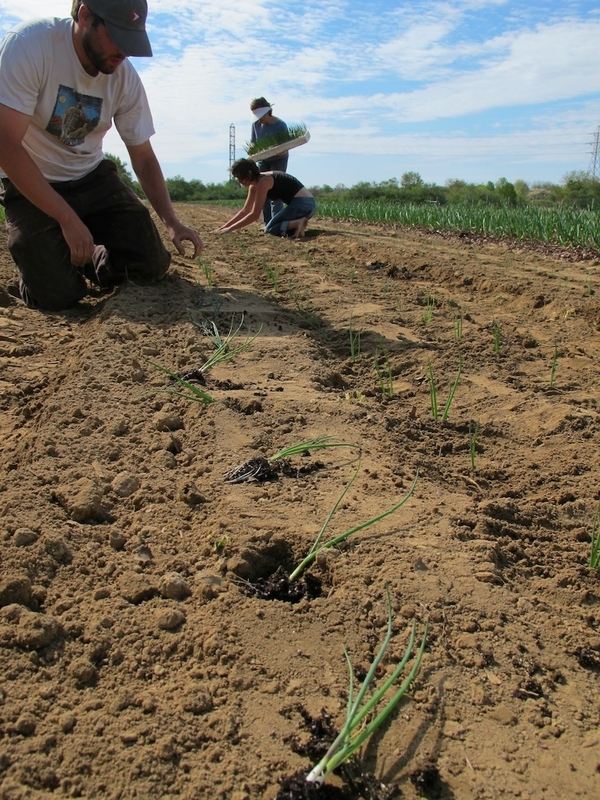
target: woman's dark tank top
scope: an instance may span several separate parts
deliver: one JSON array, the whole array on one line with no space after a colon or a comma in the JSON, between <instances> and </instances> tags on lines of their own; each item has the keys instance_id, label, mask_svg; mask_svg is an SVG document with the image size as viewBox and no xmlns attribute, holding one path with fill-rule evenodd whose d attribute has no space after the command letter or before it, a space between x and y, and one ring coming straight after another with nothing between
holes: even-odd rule
<instances>
[{"instance_id":1,"label":"woman's dark tank top","mask_svg":"<svg viewBox=\"0 0 600 800\"><path fill-rule=\"evenodd\" d=\"M267 196L270 200L282 200L288 205L300 189L304 188L303 184L292 175L279 171L273 171L272 175L274 182L273 187L268 191Z\"/></svg>"}]
</instances>

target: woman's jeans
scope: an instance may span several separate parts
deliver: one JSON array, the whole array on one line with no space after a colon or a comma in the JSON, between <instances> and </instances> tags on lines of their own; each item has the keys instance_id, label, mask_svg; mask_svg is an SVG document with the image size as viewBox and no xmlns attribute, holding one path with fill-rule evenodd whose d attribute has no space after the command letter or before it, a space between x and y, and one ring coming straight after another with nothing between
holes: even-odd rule
<instances>
[{"instance_id":1,"label":"woman's jeans","mask_svg":"<svg viewBox=\"0 0 600 800\"><path fill-rule=\"evenodd\" d=\"M301 197L295 198L281 211L273 216L269 223L265 227L263 232L281 236L286 236L289 223L293 220L304 218L310 219L314 215L316 208L316 203L314 197Z\"/></svg>"}]
</instances>

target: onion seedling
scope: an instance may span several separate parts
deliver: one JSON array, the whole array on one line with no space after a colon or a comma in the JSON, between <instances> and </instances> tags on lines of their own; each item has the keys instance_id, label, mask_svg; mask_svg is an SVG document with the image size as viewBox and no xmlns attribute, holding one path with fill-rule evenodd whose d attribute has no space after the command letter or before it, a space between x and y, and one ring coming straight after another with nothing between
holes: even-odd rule
<instances>
[{"instance_id":1,"label":"onion seedling","mask_svg":"<svg viewBox=\"0 0 600 800\"><path fill-rule=\"evenodd\" d=\"M173 395L179 397L204 404L210 404L217 401L214 398L175 373L160 365L153 362L148 362L154 367L170 376L174 380L188 392L179 391L167 388L150 390L144 394L155 392Z\"/></svg>"},{"instance_id":2,"label":"onion seedling","mask_svg":"<svg viewBox=\"0 0 600 800\"><path fill-rule=\"evenodd\" d=\"M471 421L470 420L469 425L470 442L469 444L471 468L474 473L475 468L477 440L479 431L479 422L476 423Z\"/></svg>"},{"instance_id":3,"label":"onion seedling","mask_svg":"<svg viewBox=\"0 0 600 800\"><path fill-rule=\"evenodd\" d=\"M262 137L258 140L246 144L245 149L248 156L254 155L271 148L294 140L304 136L307 132L307 127L303 123L294 125L288 125L287 129L279 132Z\"/></svg>"},{"instance_id":4,"label":"onion seedling","mask_svg":"<svg viewBox=\"0 0 600 800\"><path fill-rule=\"evenodd\" d=\"M388 353L383 349L381 357L377 355L374 362L381 392L384 397L393 397L394 391L394 384L392 368ZM385 373L380 364L380 359L382 356L385 368Z\"/></svg>"},{"instance_id":5,"label":"onion seedling","mask_svg":"<svg viewBox=\"0 0 600 800\"><path fill-rule=\"evenodd\" d=\"M435 300L428 292L426 300L426 306L422 316L423 322L428 325L432 319L435 306Z\"/></svg>"},{"instance_id":6,"label":"onion seedling","mask_svg":"<svg viewBox=\"0 0 600 800\"><path fill-rule=\"evenodd\" d=\"M361 330L354 330L352 322L352 317L350 317L349 328L350 354L352 363L359 361L361 353Z\"/></svg>"},{"instance_id":7,"label":"onion seedling","mask_svg":"<svg viewBox=\"0 0 600 800\"><path fill-rule=\"evenodd\" d=\"M591 543L590 566L598 571L600 571L600 505L599 503L594 516L593 520L591 538Z\"/></svg>"},{"instance_id":8,"label":"onion seedling","mask_svg":"<svg viewBox=\"0 0 600 800\"><path fill-rule=\"evenodd\" d=\"M554 384L557 367L558 357L558 348L556 343L555 345L553 359L552 363L550 376L549 387L552 388Z\"/></svg>"},{"instance_id":9,"label":"onion seedling","mask_svg":"<svg viewBox=\"0 0 600 800\"><path fill-rule=\"evenodd\" d=\"M430 396L430 402L433 419L437 420L439 416L437 397L437 389L433 372L431 361L429 361L428 372L428 377ZM453 384L450 389L448 397L441 416L442 423L447 420L452 403L460 380L462 369L462 360L459 358L459 365L457 374Z\"/></svg>"},{"instance_id":10,"label":"onion seedling","mask_svg":"<svg viewBox=\"0 0 600 800\"><path fill-rule=\"evenodd\" d=\"M453 318L454 328L454 335L455 339L459 341L462 339L463 329L463 318L462 314L455 314Z\"/></svg>"},{"instance_id":11,"label":"onion seedling","mask_svg":"<svg viewBox=\"0 0 600 800\"><path fill-rule=\"evenodd\" d=\"M263 261L263 265L265 270L266 276L272 285L274 290L278 292L279 285L280 269L280 265L275 265L267 264L265 259Z\"/></svg>"},{"instance_id":12,"label":"onion seedling","mask_svg":"<svg viewBox=\"0 0 600 800\"><path fill-rule=\"evenodd\" d=\"M254 336L246 338L242 343L232 347L232 343L239 333L244 321L244 315L242 314L238 327L233 331L233 316L229 331L225 338L222 337L215 322L211 320L210 324L192 319L193 324L200 328L211 340L215 348L215 350L207 360L199 367L198 372L204 374L218 364L226 362L233 359L247 348L258 336L262 330L262 326Z\"/></svg>"},{"instance_id":13,"label":"onion seedling","mask_svg":"<svg viewBox=\"0 0 600 800\"><path fill-rule=\"evenodd\" d=\"M217 287L215 285L215 290L211 294L211 302L213 310L215 317L219 316L221 312L222 300Z\"/></svg>"},{"instance_id":14,"label":"onion seedling","mask_svg":"<svg viewBox=\"0 0 600 800\"><path fill-rule=\"evenodd\" d=\"M289 467L288 459L294 455L305 454L310 451L330 448L347 447L360 449L359 445L340 441L332 436L319 436L285 448L268 457L261 456L253 458L234 468L224 473L223 478L227 483L241 483L252 479L263 480L272 477L283 468Z\"/></svg>"},{"instance_id":15,"label":"onion seedling","mask_svg":"<svg viewBox=\"0 0 600 800\"><path fill-rule=\"evenodd\" d=\"M216 400L189 382L194 378L204 382L204 375L212 368L218 364L226 362L232 359L243 351L255 340L262 330L262 325L257 334L232 348L232 343L241 329L245 317L242 313L239 325L234 332L233 327L233 316L229 332L223 339L216 324L211 321L210 326L206 322L201 323L192 318L193 324L200 328L211 340L216 349L199 368L190 371L181 376L153 362L148 362L154 367L166 373L188 392L182 392L167 388L154 390L150 390L174 395L196 402L208 404Z\"/></svg>"},{"instance_id":16,"label":"onion seedling","mask_svg":"<svg viewBox=\"0 0 600 800\"><path fill-rule=\"evenodd\" d=\"M206 281L208 287L212 286L213 279L213 275L212 266L209 260L202 256L199 256L196 261L197 264L203 271Z\"/></svg>"},{"instance_id":17,"label":"onion seedling","mask_svg":"<svg viewBox=\"0 0 600 800\"><path fill-rule=\"evenodd\" d=\"M471 466L472 471L475 471L475 467L477 447L477 439L479 431L479 423L471 421L469 423L469 433L470 437L469 446Z\"/></svg>"},{"instance_id":18,"label":"onion seedling","mask_svg":"<svg viewBox=\"0 0 600 800\"><path fill-rule=\"evenodd\" d=\"M311 330L319 331L323 327L323 323L317 312L316 312L294 292L290 292L290 297L294 302L297 311L301 318L301 327L307 328Z\"/></svg>"},{"instance_id":19,"label":"onion seedling","mask_svg":"<svg viewBox=\"0 0 600 800\"><path fill-rule=\"evenodd\" d=\"M335 437L327 435L313 438L282 449L267 459L271 462L282 459L286 459L294 455L303 454L307 451L331 448L347 447L361 449L359 445L351 443L339 441Z\"/></svg>"},{"instance_id":20,"label":"onion seedling","mask_svg":"<svg viewBox=\"0 0 600 800\"><path fill-rule=\"evenodd\" d=\"M376 672L387 650L392 634L392 607L389 589L386 585L388 612L388 622L386 636L358 692L354 698L354 671L347 650L343 648L349 672L349 682L348 705L345 724L324 757L307 775L305 783L313 783L321 786L329 774L350 758L374 732L378 729L394 710L413 682L419 670L425 649L429 623L426 623L422 640L411 669L386 705L368 723L366 720L389 690L403 673L413 651L416 635L416 621L413 621L411 634L403 657L390 676L380 688L376 690L367 701L366 697Z\"/></svg>"},{"instance_id":21,"label":"onion seedling","mask_svg":"<svg viewBox=\"0 0 600 800\"><path fill-rule=\"evenodd\" d=\"M297 579L304 571L318 556L321 552L345 541L354 534L363 530L392 514L404 505L412 495L415 489L418 477L418 469L412 485L404 498L387 510L376 516L356 526L324 543L320 544L326 529L341 501L353 483L358 473L358 468L335 503L309 553L293 571L288 578L290 583Z\"/></svg>"},{"instance_id":22,"label":"onion seedling","mask_svg":"<svg viewBox=\"0 0 600 800\"><path fill-rule=\"evenodd\" d=\"M446 422L458 385L460 380L462 369L462 359L459 358L459 364L457 374L453 384L451 388L442 414L442 422Z\"/></svg>"},{"instance_id":23,"label":"onion seedling","mask_svg":"<svg viewBox=\"0 0 600 800\"><path fill-rule=\"evenodd\" d=\"M430 397L430 403L433 420L437 420L438 418L437 393L437 389L433 372L431 362L429 359L428 370L428 377Z\"/></svg>"},{"instance_id":24,"label":"onion seedling","mask_svg":"<svg viewBox=\"0 0 600 800\"><path fill-rule=\"evenodd\" d=\"M494 342L494 352L499 355L500 352L501 341L500 334L500 328L497 322L493 322L492 327L492 331Z\"/></svg>"}]
</instances>

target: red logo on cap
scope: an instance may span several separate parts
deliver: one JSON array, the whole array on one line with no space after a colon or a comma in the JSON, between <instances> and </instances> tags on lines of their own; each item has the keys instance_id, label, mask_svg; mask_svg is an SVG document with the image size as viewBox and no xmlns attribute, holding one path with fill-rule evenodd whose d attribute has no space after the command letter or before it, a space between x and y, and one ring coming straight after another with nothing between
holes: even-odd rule
<instances>
[{"instance_id":1,"label":"red logo on cap","mask_svg":"<svg viewBox=\"0 0 600 800\"><path fill-rule=\"evenodd\" d=\"M132 11L132 15L131 18L133 22L135 22L140 19L140 16L134 11Z\"/></svg>"}]
</instances>

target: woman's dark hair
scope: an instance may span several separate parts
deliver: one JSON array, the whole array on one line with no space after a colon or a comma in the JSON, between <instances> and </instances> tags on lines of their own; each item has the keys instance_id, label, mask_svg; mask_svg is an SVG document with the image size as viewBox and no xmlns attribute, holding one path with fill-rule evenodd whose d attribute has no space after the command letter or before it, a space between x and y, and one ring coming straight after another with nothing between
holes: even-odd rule
<instances>
[{"instance_id":1,"label":"woman's dark hair","mask_svg":"<svg viewBox=\"0 0 600 800\"><path fill-rule=\"evenodd\" d=\"M257 180L260 176L260 171L256 163L250 159L243 159L243 158L235 161L231 168L231 175L237 180L248 180L252 181Z\"/></svg>"},{"instance_id":2,"label":"woman's dark hair","mask_svg":"<svg viewBox=\"0 0 600 800\"><path fill-rule=\"evenodd\" d=\"M250 110L254 110L254 109L267 107L271 108L271 104L263 97L259 97L252 100L250 104Z\"/></svg>"}]
</instances>

